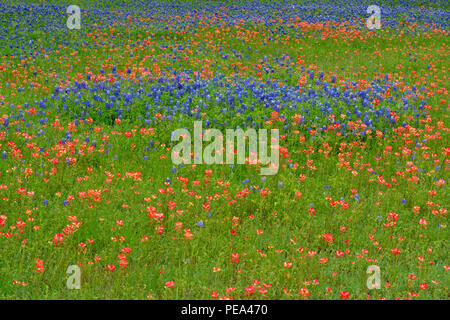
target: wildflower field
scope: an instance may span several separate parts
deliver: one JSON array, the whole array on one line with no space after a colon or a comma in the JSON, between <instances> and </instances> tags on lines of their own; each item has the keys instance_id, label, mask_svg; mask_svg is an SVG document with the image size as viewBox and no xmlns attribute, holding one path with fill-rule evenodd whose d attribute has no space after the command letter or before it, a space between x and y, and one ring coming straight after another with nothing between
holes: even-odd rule
<instances>
[{"instance_id":1,"label":"wildflower field","mask_svg":"<svg viewBox=\"0 0 450 320\"><path fill-rule=\"evenodd\" d=\"M450 151L449 138L450 7L447 1L390 0L276 1L62 1L1 0L0 8L0 299L448 299L449 269L448 227ZM183 127L193 134L195 121L202 122L202 135L213 129L279 129L279 164L274 175L261 175L262 163L248 161L244 164L194 163L199 155L193 151L183 156L191 163L172 162L172 132ZM369 5L380 6L380 28L368 28ZM71 4L79 7L79 28L68 28L75 14L66 12ZM77 288L70 287L71 279L74 273L79 276Z\"/></svg>"}]
</instances>

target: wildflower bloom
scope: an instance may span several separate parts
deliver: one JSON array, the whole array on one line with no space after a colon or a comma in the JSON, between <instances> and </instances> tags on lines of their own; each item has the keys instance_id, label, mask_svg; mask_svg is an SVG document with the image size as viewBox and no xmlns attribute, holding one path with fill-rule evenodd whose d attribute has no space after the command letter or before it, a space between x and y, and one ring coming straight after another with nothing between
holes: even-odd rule
<instances>
[{"instance_id":1,"label":"wildflower bloom","mask_svg":"<svg viewBox=\"0 0 450 320\"><path fill-rule=\"evenodd\" d=\"M348 299L350 295L348 291L340 291L340 299L342 300L346 300Z\"/></svg>"},{"instance_id":2,"label":"wildflower bloom","mask_svg":"<svg viewBox=\"0 0 450 320\"><path fill-rule=\"evenodd\" d=\"M43 273L45 271L44 264L43 260L35 258L36 272L41 273Z\"/></svg>"},{"instance_id":3,"label":"wildflower bloom","mask_svg":"<svg viewBox=\"0 0 450 320\"><path fill-rule=\"evenodd\" d=\"M322 235L322 237L326 242L333 243L334 239L331 235L332 234L326 233Z\"/></svg>"},{"instance_id":4,"label":"wildflower bloom","mask_svg":"<svg viewBox=\"0 0 450 320\"><path fill-rule=\"evenodd\" d=\"M231 263L234 264L238 263L240 261L239 258L239 254L237 253L233 253L231 256Z\"/></svg>"},{"instance_id":5,"label":"wildflower bloom","mask_svg":"<svg viewBox=\"0 0 450 320\"><path fill-rule=\"evenodd\" d=\"M106 26L111 16L94 5L91 9L100 15L84 12L85 32L79 33L80 41L71 42L66 28L53 28L42 37L27 36L22 30L39 30L42 25L54 25L48 6L3 6L2 11L16 22L15 44L5 44L0 59L0 234L1 257L28 279L10 279L19 294L30 295L27 283L39 284L48 272L48 255L56 262L68 259L95 272L103 269L105 277L126 279L137 278L159 265L159 276L180 276L172 281L191 299L208 293L212 299L272 298L271 285L252 278L253 270L272 270L262 274L267 282L275 281L283 296L305 299L317 296L346 299L368 299L380 296L352 289L351 274L339 271L378 264L382 270L400 265L407 284L384 282L385 298L433 298L448 297L446 249L430 240L447 236L449 148L448 143L448 44L448 9L402 1L401 6L383 1L383 28L375 32L367 30L367 19L354 10L360 4L349 0L325 6L309 1L306 14L294 15L298 5L258 3L219 7L205 5L194 12L174 6L139 4L117 5L117 26ZM183 273L164 269L167 262L162 250L184 258L185 266L196 263L195 280L188 284ZM253 137L253 129L259 135L265 128L271 136L266 152ZM138 283L125 291L130 296L155 296ZM245 143L236 134L231 145L217 131L243 130ZM33 273L26 272L28 259L17 259L17 250L25 249L32 258ZM312 270L315 277L334 288L322 287L301 270ZM181 128L192 119L202 123L192 131ZM219 288L216 284L231 275L232 286ZM223 254L228 255L231 268L220 266ZM268 168L278 169L276 177L262 174ZM177 131L182 144L174 144ZM219 249L215 258L208 249Z\"/></svg>"},{"instance_id":6,"label":"wildflower bloom","mask_svg":"<svg viewBox=\"0 0 450 320\"><path fill-rule=\"evenodd\" d=\"M305 298L310 294L308 289L303 287L303 289L302 287L299 291L299 294Z\"/></svg>"}]
</instances>

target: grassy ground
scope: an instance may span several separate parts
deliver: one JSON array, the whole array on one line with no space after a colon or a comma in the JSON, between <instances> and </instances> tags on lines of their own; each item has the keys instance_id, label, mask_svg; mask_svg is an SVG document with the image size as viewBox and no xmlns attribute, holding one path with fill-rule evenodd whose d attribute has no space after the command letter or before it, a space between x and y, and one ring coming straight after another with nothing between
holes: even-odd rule
<instances>
[{"instance_id":1,"label":"grassy ground","mask_svg":"<svg viewBox=\"0 0 450 320\"><path fill-rule=\"evenodd\" d=\"M1 299L311 299L448 299L448 233L447 229L449 152L448 137L448 59L449 49L448 30L409 20L414 10L427 10L423 15L434 16L436 8L410 7L403 18L390 16L383 25L396 21L396 26L370 32L365 27L365 15L337 22L323 18L328 9L306 2L308 10L287 15L285 6L277 5L272 18L263 15L264 6L223 7L205 12L167 11L151 5L121 6L97 5L82 2L82 29L69 31L65 26L64 4L52 7L29 1L21 10L4 5L0 14L4 41L0 53L0 291ZM276 176L261 176L258 165L174 165L171 160L171 131L185 127L192 131L195 119L215 128L278 128L280 132L280 167ZM81 290L68 290L66 269L71 265L81 266ZM366 284L370 264L381 267L380 290L369 290Z\"/></svg>"}]
</instances>

